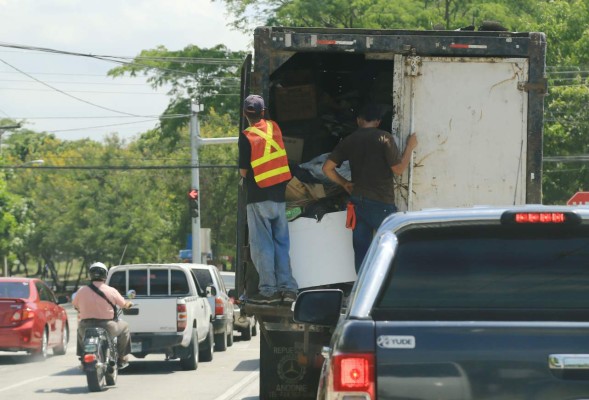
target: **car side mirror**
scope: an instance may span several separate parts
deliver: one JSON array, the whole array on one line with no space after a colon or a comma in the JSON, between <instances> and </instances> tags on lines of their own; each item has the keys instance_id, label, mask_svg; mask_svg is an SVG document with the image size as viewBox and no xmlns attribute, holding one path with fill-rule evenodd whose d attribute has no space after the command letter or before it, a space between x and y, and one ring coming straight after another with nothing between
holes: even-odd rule
<instances>
[{"instance_id":1,"label":"car side mirror","mask_svg":"<svg viewBox=\"0 0 589 400\"><path fill-rule=\"evenodd\" d=\"M65 304L70 302L69 297L64 295L61 295L57 297L57 304Z\"/></svg>"},{"instance_id":2,"label":"car side mirror","mask_svg":"<svg viewBox=\"0 0 589 400\"><path fill-rule=\"evenodd\" d=\"M211 284L206 287L206 290L207 296L215 296L217 295L217 291L215 287Z\"/></svg>"},{"instance_id":3,"label":"car side mirror","mask_svg":"<svg viewBox=\"0 0 589 400\"><path fill-rule=\"evenodd\" d=\"M298 323L305 323L322 326L335 326L339 320L343 297L343 291L336 289L326 289L322 290L314 290L304 291L299 294L294 305L294 320Z\"/></svg>"}]
</instances>

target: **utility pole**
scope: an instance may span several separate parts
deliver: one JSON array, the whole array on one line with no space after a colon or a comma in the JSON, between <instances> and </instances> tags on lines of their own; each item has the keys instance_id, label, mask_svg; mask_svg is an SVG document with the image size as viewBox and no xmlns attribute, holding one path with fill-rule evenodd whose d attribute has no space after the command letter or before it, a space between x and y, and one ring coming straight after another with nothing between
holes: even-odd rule
<instances>
[{"instance_id":1,"label":"utility pole","mask_svg":"<svg viewBox=\"0 0 589 400\"><path fill-rule=\"evenodd\" d=\"M204 139L200 137L200 129L198 119L198 113L203 110L202 104L198 104L193 98L191 105L190 131L191 147L191 189L196 190L197 196L197 211L196 216L192 215L192 263L202 263L200 232L201 228L200 223L200 195L198 195L199 189L199 164L198 151L200 146L205 145L222 144L237 143L239 137L209 138Z\"/></svg>"},{"instance_id":2,"label":"utility pole","mask_svg":"<svg viewBox=\"0 0 589 400\"><path fill-rule=\"evenodd\" d=\"M15 125L10 125L0 126L0 155L2 151L2 137L7 130L18 129L22 126L21 125L20 123Z\"/></svg>"},{"instance_id":3,"label":"utility pole","mask_svg":"<svg viewBox=\"0 0 589 400\"><path fill-rule=\"evenodd\" d=\"M200 196L198 196L199 184L199 167L198 152L200 132L198 117L198 112L202 111L202 106L193 100L192 99L191 106L190 133L191 143L191 188L197 192L197 214L191 216L192 220L192 263L201 263L202 259L200 241Z\"/></svg>"}]
</instances>

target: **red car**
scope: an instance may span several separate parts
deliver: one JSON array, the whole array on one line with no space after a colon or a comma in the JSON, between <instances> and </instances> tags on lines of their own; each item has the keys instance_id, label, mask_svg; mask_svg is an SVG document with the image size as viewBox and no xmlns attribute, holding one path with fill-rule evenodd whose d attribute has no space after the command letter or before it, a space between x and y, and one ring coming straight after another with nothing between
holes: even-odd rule
<instances>
[{"instance_id":1,"label":"red car","mask_svg":"<svg viewBox=\"0 0 589 400\"><path fill-rule=\"evenodd\" d=\"M60 296L59 302L49 287L41 280L33 278L0 278L0 351L25 351L41 359L46 358L48 349L52 347L54 355L65 355L69 338L69 328L67 316L65 309L59 305L68 302L67 296Z\"/></svg>"}]
</instances>

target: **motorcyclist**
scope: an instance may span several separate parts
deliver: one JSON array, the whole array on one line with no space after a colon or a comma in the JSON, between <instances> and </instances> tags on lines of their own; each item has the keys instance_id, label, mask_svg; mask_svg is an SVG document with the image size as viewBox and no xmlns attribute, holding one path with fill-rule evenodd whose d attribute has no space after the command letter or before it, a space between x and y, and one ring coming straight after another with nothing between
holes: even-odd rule
<instances>
[{"instance_id":1,"label":"motorcyclist","mask_svg":"<svg viewBox=\"0 0 589 400\"><path fill-rule=\"evenodd\" d=\"M108 269L102 262L96 262L90 266L89 271L91 282L88 286L81 287L77 292L72 302L73 305L79 313L79 320L77 336L77 355L82 357L82 353L84 334L86 329L92 327L100 327L106 329L113 338L117 336L117 343L118 361L119 367L125 367L127 365L127 356L130 352L130 334L128 325L125 321L117 319L117 312L113 307L129 308L132 304L124 299L123 297L116 289L109 286L105 283L108 271ZM105 298L93 289L91 285L104 294Z\"/></svg>"}]
</instances>

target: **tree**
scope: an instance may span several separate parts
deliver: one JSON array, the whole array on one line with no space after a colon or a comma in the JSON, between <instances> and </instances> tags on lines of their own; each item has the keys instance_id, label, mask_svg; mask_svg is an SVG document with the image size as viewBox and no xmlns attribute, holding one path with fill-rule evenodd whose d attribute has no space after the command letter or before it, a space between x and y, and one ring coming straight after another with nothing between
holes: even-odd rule
<instances>
[{"instance_id":1,"label":"tree","mask_svg":"<svg viewBox=\"0 0 589 400\"><path fill-rule=\"evenodd\" d=\"M175 144L180 138L180 129L187 126L191 109L191 99L197 99L200 103L208 105L203 114L208 114L210 108L214 108L220 114L229 114L238 116L239 102L239 72L245 53L230 51L225 45L218 45L209 49L202 49L192 44L179 51L171 51L162 46L149 50L143 50L132 63L110 70L108 74L115 77L127 74L132 76L142 74L148 77L148 81L154 88L169 87L170 102L160 118L161 129L163 138L169 139L171 144Z\"/></svg>"},{"instance_id":2,"label":"tree","mask_svg":"<svg viewBox=\"0 0 589 400\"><path fill-rule=\"evenodd\" d=\"M471 25L479 26L484 20L493 20L501 22L505 27L512 26L515 31L522 20L526 20L529 13L539 2L531 0L524 0L516 2L505 0L496 1L476 0L409 0L393 2L389 0L325 0L320 2L313 0L220 0L226 5L229 15L233 18L229 24L235 28L249 33L252 27L260 25L294 26L305 27L360 28L399 29L431 29L440 27L444 29L454 29Z\"/></svg>"},{"instance_id":3,"label":"tree","mask_svg":"<svg viewBox=\"0 0 589 400\"><path fill-rule=\"evenodd\" d=\"M235 255L237 216L237 194L239 178L238 171L238 153L237 144L226 144L201 147L199 158L201 164L209 166L220 166L216 168L204 168L200 170L201 216L201 227L211 227L213 254L217 255ZM234 136L238 136L239 132L237 126L233 124L229 115L217 115L216 110L211 110L210 117L201 128L202 136L208 138Z\"/></svg>"}]
</instances>

